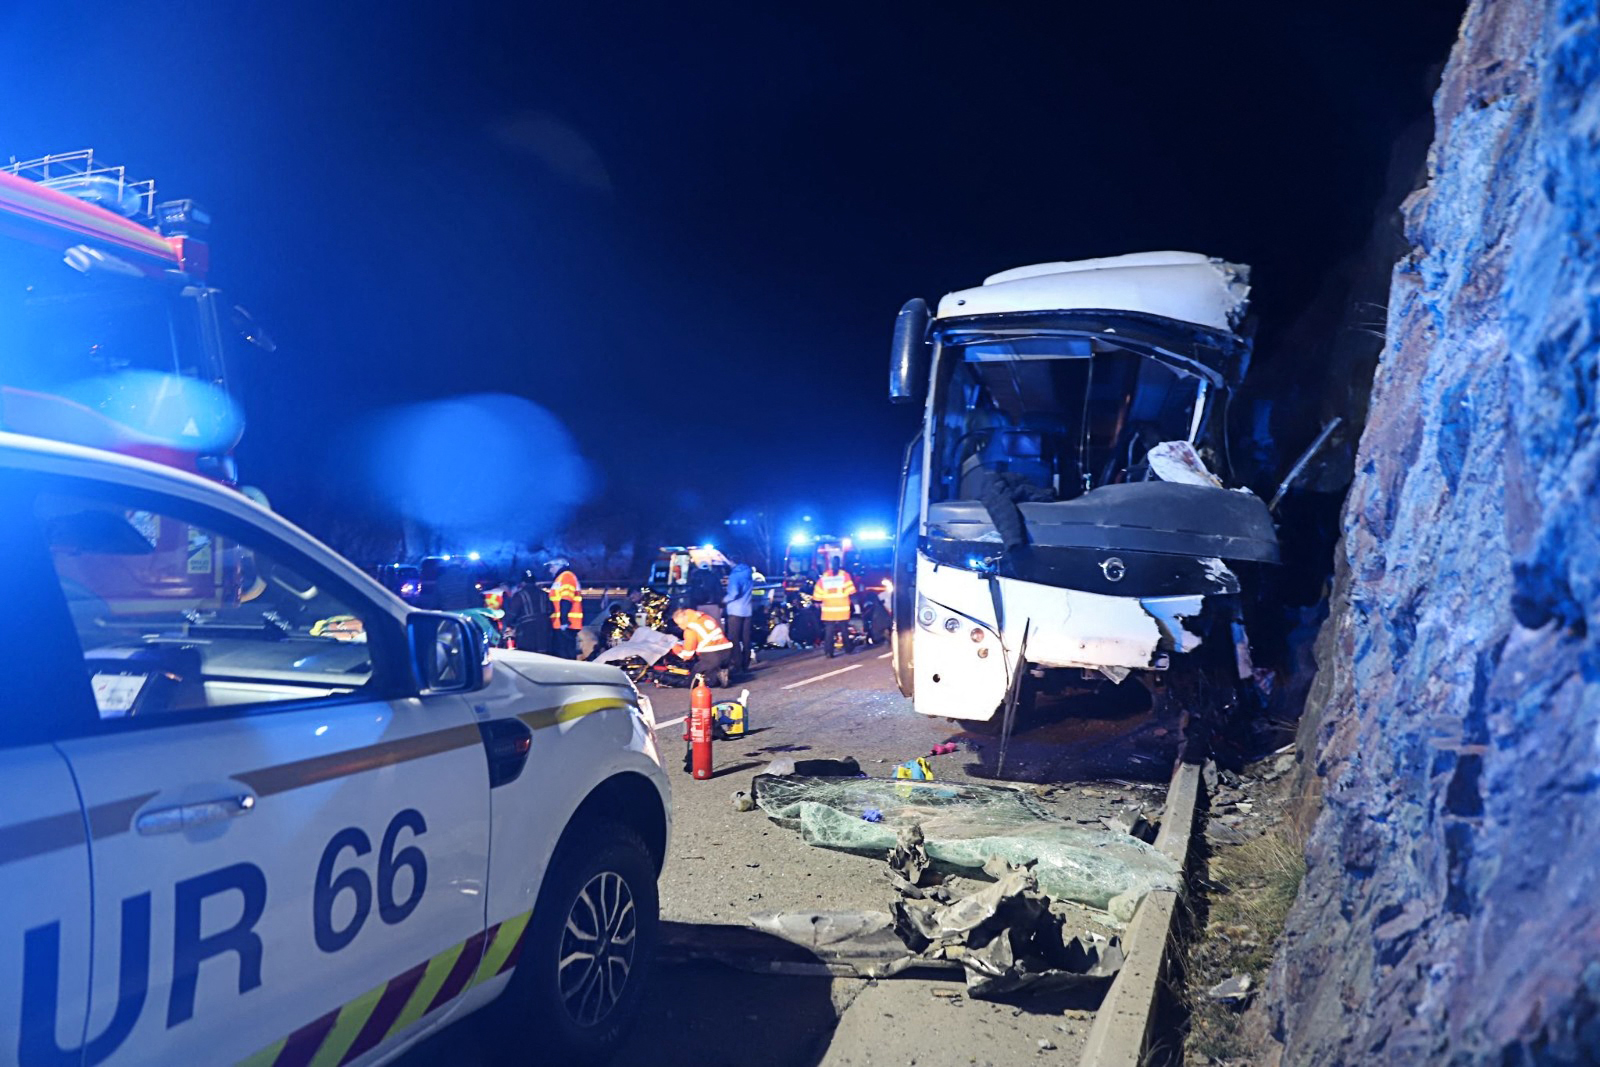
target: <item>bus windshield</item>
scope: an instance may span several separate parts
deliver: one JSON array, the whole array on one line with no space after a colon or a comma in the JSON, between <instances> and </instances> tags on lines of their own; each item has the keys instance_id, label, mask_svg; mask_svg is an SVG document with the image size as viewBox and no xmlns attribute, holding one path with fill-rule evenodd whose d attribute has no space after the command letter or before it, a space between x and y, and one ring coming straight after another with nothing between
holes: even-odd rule
<instances>
[{"instance_id":1,"label":"bus windshield","mask_svg":"<svg viewBox=\"0 0 1600 1067\"><path fill-rule=\"evenodd\" d=\"M957 342L945 341L939 357L930 494L932 500L977 499L988 473L1010 474L1063 500L1099 486L1147 477L1145 453L1162 441L1195 441L1202 427L1208 386L1203 378L1097 337L1040 335L1004 337L968 333Z\"/></svg>"}]
</instances>

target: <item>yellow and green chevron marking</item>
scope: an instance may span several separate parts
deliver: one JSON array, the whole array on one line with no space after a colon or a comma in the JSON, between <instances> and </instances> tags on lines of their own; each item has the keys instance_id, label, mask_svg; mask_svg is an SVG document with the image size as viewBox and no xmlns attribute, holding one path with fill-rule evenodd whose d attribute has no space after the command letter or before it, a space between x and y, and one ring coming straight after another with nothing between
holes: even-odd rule
<instances>
[{"instance_id":1,"label":"yellow and green chevron marking","mask_svg":"<svg viewBox=\"0 0 1600 1067\"><path fill-rule=\"evenodd\" d=\"M531 911L505 921L447 949L317 1019L239 1063L238 1067L338 1067L359 1057L479 983L512 969L517 964Z\"/></svg>"}]
</instances>

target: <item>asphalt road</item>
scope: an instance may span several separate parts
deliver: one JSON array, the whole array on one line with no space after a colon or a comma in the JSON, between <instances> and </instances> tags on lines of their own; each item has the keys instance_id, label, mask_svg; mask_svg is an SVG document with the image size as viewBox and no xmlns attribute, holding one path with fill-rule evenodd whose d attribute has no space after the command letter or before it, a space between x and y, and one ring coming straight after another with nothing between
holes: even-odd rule
<instances>
[{"instance_id":1,"label":"asphalt road","mask_svg":"<svg viewBox=\"0 0 1600 1067\"><path fill-rule=\"evenodd\" d=\"M814 650L759 663L753 677L718 699L749 686L750 735L714 746L715 777L697 782L680 770L682 725L666 725L689 710L687 690L651 689L664 750L674 777L674 832L660 882L662 914L681 940L746 926L755 912L886 909L892 896L878 860L812 848L756 811L736 812L730 796L774 758L855 758L870 777L891 777L895 763L927 756L939 780L994 781L999 738L917 715L895 687L885 648L871 648L830 660ZM1098 998L1030 998L1008 1004L965 1000L958 976L902 977L881 981L763 975L705 962L664 963L656 969L641 1022L613 1063L659 1067L802 1067L879 1064L967 1067L1024 1062L1074 1063ZM1086 823L1130 807L1159 810L1175 750L1176 724L1159 721L1138 693L1116 691L1066 695L1035 722L1023 722L1007 749L1007 780L1062 786L1047 799L1061 815ZM493 1051L498 1037L471 1017L430 1040L406 1058L407 1067L475 1067L503 1062L543 1063L532 1036L511 1060ZM952 755L928 756L933 744L953 741L961 747ZM1083 911L1083 930L1105 932L1091 912Z\"/></svg>"}]
</instances>

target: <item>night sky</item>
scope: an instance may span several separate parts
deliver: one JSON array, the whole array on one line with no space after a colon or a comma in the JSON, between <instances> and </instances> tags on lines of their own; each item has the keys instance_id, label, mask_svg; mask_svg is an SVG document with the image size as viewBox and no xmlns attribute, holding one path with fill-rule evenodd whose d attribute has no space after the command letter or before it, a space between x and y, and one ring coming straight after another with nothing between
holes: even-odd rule
<instances>
[{"instance_id":1,"label":"night sky","mask_svg":"<svg viewBox=\"0 0 1600 1067\"><path fill-rule=\"evenodd\" d=\"M915 414L885 401L887 348L895 311L908 296L935 297L1017 264L1173 247L1251 263L1265 332L1257 360L1285 359L1266 344L1311 298L1330 267L1363 243L1396 135L1423 114L1462 7L1446 0L1307 0L1258 4L750 5L339 2L75 4L14 0L0 6L0 152L23 158L83 146L156 180L162 197L193 196L213 211L213 279L268 326L280 347L246 367L244 472L292 516L356 469L344 461L368 413L454 393L509 393L533 400L565 422L588 466L591 507L647 507L658 497L706 517L701 537L731 508L760 501L816 510L838 525L890 514L896 474ZM462 445L460 465L539 462L483 440Z\"/></svg>"}]
</instances>

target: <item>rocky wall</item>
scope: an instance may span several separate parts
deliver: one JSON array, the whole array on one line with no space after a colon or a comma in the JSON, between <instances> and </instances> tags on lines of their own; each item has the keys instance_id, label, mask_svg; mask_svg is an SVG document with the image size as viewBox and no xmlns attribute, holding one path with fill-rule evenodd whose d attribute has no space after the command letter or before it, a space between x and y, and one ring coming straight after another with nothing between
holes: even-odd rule
<instances>
[{"instance_id":1,"label":"rocky wall","mask_svg":"<svg viewBox=\"0 0 1600 1067\"><path fill-rule=\"evenodd\" d=\"M1346 507L1334 607L1319 645L1311 793L1323 796L1307 845L1308 872L1267 991L1288 1064L1576 1063L1600 1061L1600 433L1600 17L1595 0L1474 0L1435 99L1436 131L1427 184L1405 207L1410 253L1394 270L1385 349Z\"/></svg>"}]
</instances>

